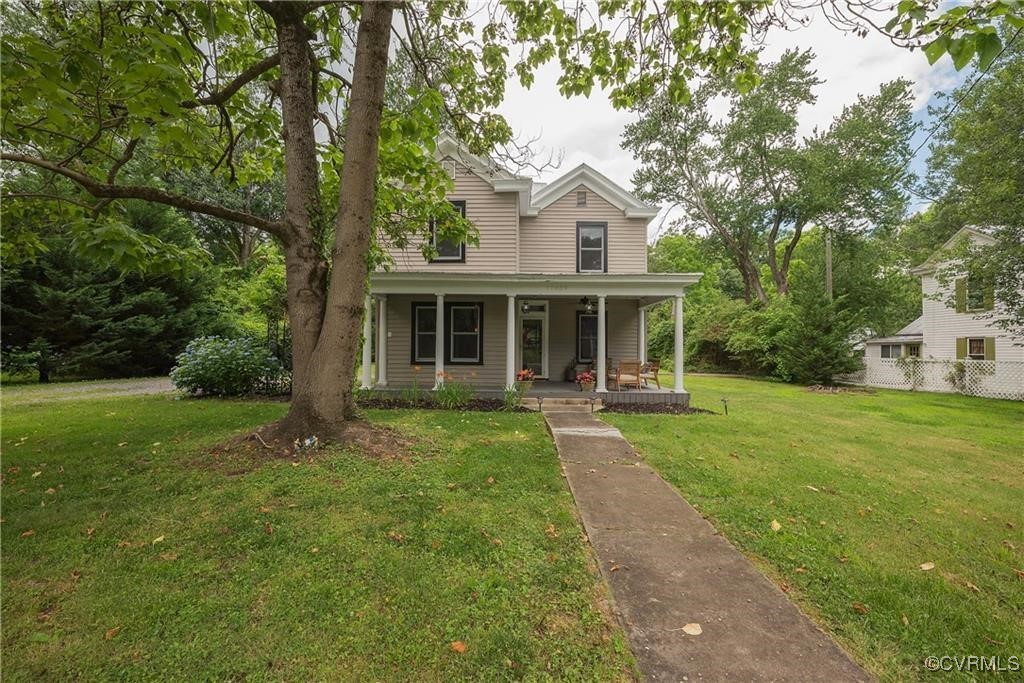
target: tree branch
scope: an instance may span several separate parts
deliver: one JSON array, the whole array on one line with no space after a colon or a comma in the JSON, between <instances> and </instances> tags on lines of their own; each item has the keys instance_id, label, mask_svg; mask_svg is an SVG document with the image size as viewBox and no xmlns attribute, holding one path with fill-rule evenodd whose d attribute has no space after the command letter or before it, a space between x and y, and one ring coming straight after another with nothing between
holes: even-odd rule
<instances>
[{"instance_id":1,"label":"tree branch","mask_svg":"<svg viewBox=\"0 0 1024 683\"><path fill-rule=\"evenodd\" d=\"M244 212L198 200L151 187L119 185L101 182L83 173L63 167L54 162L24 154L4 152L0 154L1 160L28 164L58 174L75 182L90 194L99 199L135 199L168 205L177 208L252 226L279 238L287 244L293 237L282 222L269 220Z\"/></svg>"},{"instance_id":2,"label":"tree branch","mask_svg":"<svg viewBox=\"0 0 1024 683\"><path fill-rule=\"evenodd\" d=\"M226 102L240 89L269 70L278 66L280 62L280 54L274 54L249 67L223 88L207 96L191 101L182 102L180 106L189 109L197 108L201 106L220 105Z\"/></svg>"}]
</instances>

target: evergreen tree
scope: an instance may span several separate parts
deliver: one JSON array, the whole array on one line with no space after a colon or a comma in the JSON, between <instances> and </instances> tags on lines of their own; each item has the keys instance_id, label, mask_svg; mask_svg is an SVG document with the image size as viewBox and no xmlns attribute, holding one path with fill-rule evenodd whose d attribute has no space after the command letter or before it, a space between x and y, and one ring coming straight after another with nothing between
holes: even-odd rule
<instances>
[{"instance_id":1,"label":"evergreen tree","mask_svg":"<svg viewBox=\"0 0 1024 683\"><path fill-rule=\"evenodd\" d=\"M857 370L862 362L853 350L853 338L856 325L851 315L844 310L842 297L832 301L815 288L800 292L794 292L789 321L780 337L777 373L785 379L803 384L816 383L830 385L834 383L836 377Z\"/></svg>"},{"instance_id":2,"label":"evergreen tree","mask_svg":"<svg viewBox=\"0 0 1024 683\"><path fill-rule=\"evenodd\" d=\"M151 274L123 273L82 255L68 239L51 236L45 240L46 251L33 261L7 264L4 270L3 325L0 341L6 359L23 359L30 353L41 381L48 381L54 375L81 377L122 377L166 373L189 340L201 334L229 333L228 325L210 299L217 279L215 270L186 267L176 274ZM193 239L191 226L171 209L139 203L127 215L134 229L183 246Z\"/></svg>"}]
</instances>

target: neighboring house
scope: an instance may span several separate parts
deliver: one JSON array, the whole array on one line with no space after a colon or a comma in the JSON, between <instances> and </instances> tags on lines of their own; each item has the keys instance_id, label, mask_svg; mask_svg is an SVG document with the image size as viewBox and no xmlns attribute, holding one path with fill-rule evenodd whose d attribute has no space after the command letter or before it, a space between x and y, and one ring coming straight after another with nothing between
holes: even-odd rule
<instances>
[{"instance_id":1,"label":"neighboring house","mask_svg":"<svg viewBox=\"0 0 1024 683\"><path fill-rule=\"evenodd\" d=\"M581 165L543 186L473 155L448 138L438 144L439 157L455 181L449 199L479 231L479 244L437 242L437 258L425 260L419 243L388 250L393 262L390 270L371 273L367 306L376 305L377 330L372 329L368 315L363 334L376 342L376 377L370 371L370 344L364 350L362 386L394 389L417 385L427 389L443 382L445 376L473 384L482 395L499 395L504 387L514 385L518 370L530 368L540 380L534 389L555 388L572 392L571 368L591 364L596 372L597 394L624 401L626 393L658 395L662 401L687 403L682 374L682 308L685 289L699 280L700 273L647 273L647 226L658 212L589 166ZM645 308L666 299L673 299L676 315L674 391L620 391L606 378L621 361L645 360Z\"/></svg>"},{"instance_id":2,"label":"neighboring house","mask_svg":"<svg viewBox=\"0 0 1024 683\"><path fill-rule=\"evenodd\" d=\"M949 276L956 264L948 258L949 251L964 240L983 245L994 243L992 237L974 228L966 227L960 230L926 261L910 271L921 278L923 299L921 316L893 335L867 340L865 357L866 383L877 386L945 391L955 390L1007 398L1024 398L1024 339L1011 337L996 326L992 315L997 306L991 287L966 273L957 277L939 277L944 272Z\"/></svg>"}]
</instances>

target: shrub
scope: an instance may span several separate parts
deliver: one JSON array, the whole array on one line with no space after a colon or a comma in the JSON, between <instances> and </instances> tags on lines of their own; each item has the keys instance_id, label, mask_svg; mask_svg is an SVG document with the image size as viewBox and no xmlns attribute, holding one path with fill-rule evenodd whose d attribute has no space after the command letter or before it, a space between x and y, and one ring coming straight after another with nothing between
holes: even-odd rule
<instances>
[{"instance_id":1,"label":"shrub","mask_svg":"<svg viewBox=\"0 0 1024 683\"><path fill-rule=\"evenodd\" d=\"M194 394L234 396L256 393L282 393L287 390L289 377L279 362L269 350L250 338L229 339L214 336L194 339L176 359L176 365L170 373L171 380L178 389Z\"/></svg>"},{"instance_id":2,"label":"shrub","mask_svg":"<svg viewBox=\"0 0 1024 683\"><path fill-rule=\"evenodd\" d=\"M519 407L522 401L522 393L518 385L504 387L503 398L503 409L510 412Z\"/></svg>"},{"instance_id":3,"label":"shrub","mask_svg":"<svg viewBox=\"0 0 1024 683\"><path fill-rule=\"evenodd\" d=\"M473 396L474 390L471 385L462 383L450 378L450 376L446 374L442 385L433 391L434 400L438 406L449 410L460 409L466 407Z\"/></svg>"}]
</instances>

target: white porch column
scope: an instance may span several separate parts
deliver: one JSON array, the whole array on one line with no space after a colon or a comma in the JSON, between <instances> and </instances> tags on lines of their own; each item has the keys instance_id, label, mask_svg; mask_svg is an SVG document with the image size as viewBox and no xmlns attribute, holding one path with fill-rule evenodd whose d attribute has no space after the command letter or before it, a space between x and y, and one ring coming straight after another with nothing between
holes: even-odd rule
<instances>
[{"instance_id":1,"label":"white porch column","mask_svg":"<svg viewBox=\"0 0 1024 683\"><path fill-rule=\"evenodd\" d=\"M516 296L510 293L507 297L506 343L506 380L505 385L507 389L515 386L515 378L516 372L515 363L516 329L515 331L516 313Z\"/></svg>"},{"instance_id":2,"label":"white porch column","mask_svg":"<svg viewBox=\"0 0 1024 683\"><path fill-rule=\"evenodd\" d=\"M647 359L646 320L646 310L643 306L638 304L638 358L641 364L646 363Z\"/></svg>"},{"instance_id":3,"label":"white porch column","mask_svg":"<svg viewBox=\"0 0 1024 683\"><path fill-rule=\"evenodd\" d=\"M372 330L372 296L367 292L364 301L363 342L362 352L361 385L361 389L370 389L372 378L371 372L373 343Z\"/></svg>"},{"instance_id":4,"label":"white porch column","mask_svg":"<svg viewBox=\"0 0 1024 683\"><path fill-rule=\"evenodd\" d=\"M383 387L387 387L387 359L388 355L387 338L387 295L380 295L378 299L377 332L377 360L376 364L377 374L377 385Z\"/></svg>"},{"instance_id":5,"label":"white porch column","mask_svg":"<svg viewBox=\"0 0 1024 683\"><path fill-rule=\"evenodd\" d=\"M674 393L684 393L683 374L684 355L683 350L684 329L683 312L683 295L680 294L675 296L674 305L674 320L675 324L674 337L674 378L673 389Z\"/></svg>"},{"instance_id":6,"label":"white porch column","mask_svg":"<svg viewBox=\"0 0 1024 683\"><path fill-rule=\"evenodd\" d=\"M597 343L597 367L596 390L599 394L607 391L606 382L606 376L607 372L606 365L606 298L603 294L598 296Z\"/></svg>"},{"instance_id":7,"label":"white porch column","mask_svg":"<svg viewBox=\"0 0 1024 683\"><path fill-rule=\"evenodd\" d=\"M434 388L437 389L443 385L444 381L443 377L445 369L444 364L444 353L446 337L447 337L444 325L444 294L439 292L436 296L435 349L435 381Z\"/></svg>"}]
</instances>

